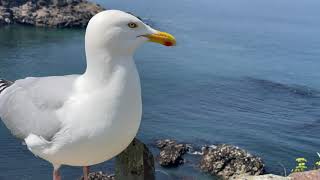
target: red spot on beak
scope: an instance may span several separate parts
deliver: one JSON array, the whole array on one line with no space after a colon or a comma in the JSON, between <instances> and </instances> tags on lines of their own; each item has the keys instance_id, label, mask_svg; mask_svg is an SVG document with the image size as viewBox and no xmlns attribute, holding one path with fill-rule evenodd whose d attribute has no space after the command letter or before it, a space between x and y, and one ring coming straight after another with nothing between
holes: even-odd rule
<instances>
[{"instance_id":1,"label":"red spot on beak","mask_svg":"<svg viewBox=\"0 0 320 180\"><path fill-rule=\"evenodd\" d=\"M171 42L167 41L163 43L165 44L163 45L168 46L172 46L174 44Z\"/></svg>"}]
</instances>

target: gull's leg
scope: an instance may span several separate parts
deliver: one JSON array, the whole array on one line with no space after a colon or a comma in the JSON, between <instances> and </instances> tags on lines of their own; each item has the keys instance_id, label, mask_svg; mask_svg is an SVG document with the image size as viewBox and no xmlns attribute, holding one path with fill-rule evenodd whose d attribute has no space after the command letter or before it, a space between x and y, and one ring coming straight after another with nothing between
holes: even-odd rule
<instances>
[{"instance_id":1,"label":"gull's leg","mask_svg":"<svg viewBox=\"0 0 320 180\"><path fill-rule=\"evenodd\" d=\"M83 169L83 178L84 176L83 180L89 180L88 175L89 177L89 166L84 166Z\"/></svg>"},{"instance_id":2,"label":"gull's leg","mask_svg":"<svg viewBox=\"0 0 320 180\"><path fill-rule=\"evenodd\" d=\"M61 180L61 177L59 171L60 165L54 165L53 176L53 180Z\"/></svg>"}]
</instances>

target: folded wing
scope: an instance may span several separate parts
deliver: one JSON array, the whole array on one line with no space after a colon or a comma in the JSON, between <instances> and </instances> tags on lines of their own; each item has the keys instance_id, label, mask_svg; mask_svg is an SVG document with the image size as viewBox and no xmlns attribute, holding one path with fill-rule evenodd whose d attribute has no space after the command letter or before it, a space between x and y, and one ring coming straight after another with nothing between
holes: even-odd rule
<instances>
[{"instance_id":1,"label":"folded wing","mask_svg":"<svg viewBox=\"0 0 320 180\"><path fill-rule=\"evenodd\" d=\"M12 133L14 135L19 138L24 139L30 134L34 134L49 140L52 137L58 132L61 126L61 119L59 119L56 113L64 104L72 92L75 79L79 76L75 75L72 75L70 76L58 76L35 78L34 77L18 80L1 92L0 97L0 116L3 122Z\"/></svg>"}]
</instances>

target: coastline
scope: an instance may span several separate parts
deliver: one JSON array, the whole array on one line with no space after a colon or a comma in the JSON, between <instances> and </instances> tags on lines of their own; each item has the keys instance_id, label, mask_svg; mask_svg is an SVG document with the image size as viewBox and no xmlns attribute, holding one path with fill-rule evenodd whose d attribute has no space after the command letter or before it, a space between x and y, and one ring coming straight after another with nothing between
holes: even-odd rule
<instances>
[{"instance_id":1,"label":"coastline","mask_svg":"<svg viewBox=\"0 0 320 180\"><path fill-rule=\"evenodd\" d=\"M155 155L157 163L164 168L176 168L185 164L192 163L196 164L195 168L201 172L213 177L218 177L227 180L315 180L320 178L320 169L315 168L301 171L291 171L287 174L284 168L284 175L274 174L266 171L266 166L262 158L249 152L248 151L237 146L225 144L202 145L200 149L194 148L192 144L184 143L180 143L172 139L162 139L156 141L156 145L160 152ZM191 158L184 155L188 154L197 158L189 159Z\"/></svg>"},{"instance_id":2,"label":"coastline","mask_svg":"<svg viewBox=\"0 0 320 180\"><path fill-rule=\"evenodd\" d=\"M85 0L37 0L33 1L25 0L18 1L0 0L0 26L12 24L18 24L42 27L67 28L85 28L91 18L96 14L104 10L104 8L99 5L89 1Z\"/></svg>"},{"instance_id":3,"label":"coastline","mask_svg":"<svg viewBox=\"0 0 320 180\"><path fill-rule=\"evenodd\" d=\"M159 150L159 152L151 152L149 148L142 142L136 139L124 151L115 158L115 169L114 173L104 173L107 171L98 171L90 173L89 179L102 180L129 179L140 179L155 180L156 176L156 172L162 172L164 175L171 176L164 171L156 170L155 161L163 168L169 171L169 169L176 169L180 166L194 164L193 168L203 174L208 176L210 178L228 180L316 180L320 178L320 169L316 169L305 171L292 172L288 174L278 175L265 171L265 165L260 157L251 154L245 150L233 145L219 144L209 146L205 145L200 149L194 148L192 144L179 143L171 139L156 140L155 145ZM195 177L189 176L176 176L175 179L195 179ZM195 156L192 158L189 156Z\"/></svg>"}]
</instances>

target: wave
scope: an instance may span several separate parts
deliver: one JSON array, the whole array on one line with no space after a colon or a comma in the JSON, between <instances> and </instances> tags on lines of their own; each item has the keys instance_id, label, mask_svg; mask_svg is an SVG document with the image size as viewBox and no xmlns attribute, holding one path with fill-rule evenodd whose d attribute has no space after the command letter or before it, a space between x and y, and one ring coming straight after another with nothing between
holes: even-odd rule
<instances>
[{"instance_id":1,"label":"wave","mask_svg":"<svg viewBox=\"0 0 320 180\"><path fill-rule=\"evenodd\" d=\"M191 149L190 147L187 153L193 155L203 155L206 148L210 148L214 149L218 147L215 145L206 145L201 147L201 151L199 150L194 150L191 146Z\"/></svg>"},{"instance_id":2,"label":"wave","mask_svg":"<svg viewBox=\"0 0 320 180\"><path fill-rule=\"evenodd\" d=\"M246 79L255 84L255 85L267 90L269 90L281 92L285 92L305 97L319 97L320 93L320 91L316 90L316 89L301 85L291 84L286 84L269 80L253 78L251 77L247 77Z\"/></svg>"}]
</instances>

